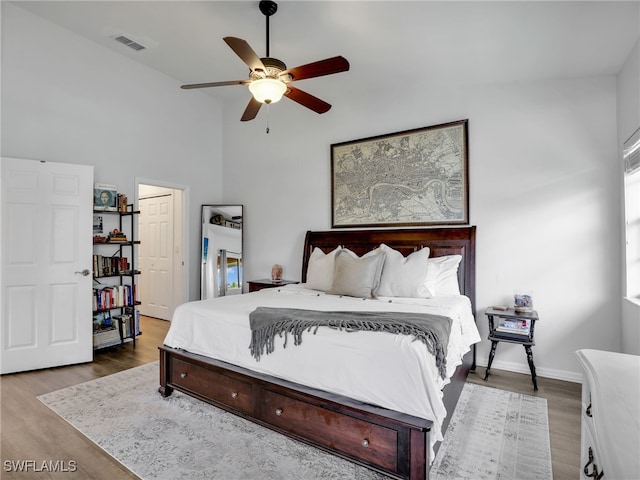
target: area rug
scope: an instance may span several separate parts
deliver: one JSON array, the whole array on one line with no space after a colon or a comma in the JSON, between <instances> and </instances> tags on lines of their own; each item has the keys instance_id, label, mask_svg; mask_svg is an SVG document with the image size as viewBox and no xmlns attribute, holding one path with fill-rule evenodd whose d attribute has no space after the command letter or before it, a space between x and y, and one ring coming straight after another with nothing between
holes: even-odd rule
<instances>
[{"instance_id":1,"label":"area rug","mask_svg":"<svg viewBox=\"0 0 640 480\"><path fill-rule=\"evenodd\" d=\"M162 398L158 392L158 363L155 362L40 396L41 401L130 470L143 479L272 480L382 480L386 477L269 430L176 391L169 398ZM546 400L466 383L445 438L431 469L431 478L438 480L465 479L482 480L524 479L543 480L552 479Z\"/></svg>"}]
</instances>

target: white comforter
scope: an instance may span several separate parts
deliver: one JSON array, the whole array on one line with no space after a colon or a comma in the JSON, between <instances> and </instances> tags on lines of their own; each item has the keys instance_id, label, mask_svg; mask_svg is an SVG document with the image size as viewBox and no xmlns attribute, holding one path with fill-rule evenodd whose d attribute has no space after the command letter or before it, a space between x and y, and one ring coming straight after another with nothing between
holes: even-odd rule
<instances>
[{"instance_id":1,"label":"white comforter","mask_svg":"<svg viewBox=\"0 0 640 480\"><path fill-rule=\"evenodd\" d=\"M464 296L452 296L427 299L401 298L380 298L375 301L330 295L305 288L303 284L267 289L252 293L192 302L179 306L175 311L170 328L164 342L168 346L207 356L260 372L319 389L341 394L350 398L434 421L436 428L432 429L431 446L442 439L441 426L447 413L442 402L442 390L472 344L480 341L469 299ZM338 310L420 312L444 315L453 319L447 355L447 379L443 380L439 375L434 358L423 343L405 335L395 335L390 333L361 331L348 333L321 326L315 335L311 332L304 332L301 345L295 347L290 337L286 348L282 347L284 339L276 338L276 350L256 361L249 351L251 336L249 324L249 313L259 306L309 309L314 310Z\"/></svg>"}]
</instances>

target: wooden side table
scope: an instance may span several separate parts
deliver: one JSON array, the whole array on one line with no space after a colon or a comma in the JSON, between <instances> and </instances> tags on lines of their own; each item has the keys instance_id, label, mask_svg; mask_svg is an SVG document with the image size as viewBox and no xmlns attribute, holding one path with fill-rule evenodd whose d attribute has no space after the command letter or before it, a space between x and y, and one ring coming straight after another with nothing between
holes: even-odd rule
<instances>
[{"instance_id":1,"label":"wooden side table","mask_svg":"<svg viewBox=\"0 0 640 480\"><path fill-rule=\"evenodd\" d=\"M272 281L271 279L259 279L257 280L252 280L247 282L249 286L249 292L253 292L261 290L265 288L273 288L282 286L290 284L296 284L300 282L296 281L290 280Z\"/></svg>"},{"instance_id":2,"label":"wooden side table","mask_svg":"<svg viewBox=\"0 0 640 480\"><path fill-rule=\"evenodd\" d=\"M505 310L499 310L492 308L485 309L485 314L488 318L489 326L489 334L488 338L492 343L488 364L485 375L484 380L488 380L497 345L500 342L514 343L523 345L527 356L527 359L531 373L534 390L538 390L537 383L537 379L531 347L535 345L534 336L534 329L536 321L539 319L536 311L526 312L517 312L512 308ZM498 320L493 320L495 316Z\"/></svg>"}]
</instances>

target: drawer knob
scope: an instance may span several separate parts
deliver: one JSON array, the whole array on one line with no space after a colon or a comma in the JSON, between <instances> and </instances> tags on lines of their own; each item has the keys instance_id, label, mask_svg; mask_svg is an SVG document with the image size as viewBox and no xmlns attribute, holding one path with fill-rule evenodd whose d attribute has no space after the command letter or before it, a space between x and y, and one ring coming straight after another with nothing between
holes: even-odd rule
<instances>
[{"instance_id":1,"label":"drawer knob","mask_svg":"<svg viewBox=\"0 0 640 480\"><path fill-rule=\"evenodd\" d=\"M275 414L278 416L281 416L283 412L284 411L280 408L278 408L275 410Z\"/></svg>"},{"instance_id":2,"label":"drawer knob","mask_svg":"<svg viewBox=\"0 0 640 480\"><path fill-rule=\"evenodd\" d=\"M187 377L187 373L183 372L180 374L180 377L184 379L185 378Z\"/></svg>"},{"instance_id":3,"label":"drawer knob","mask_svg":"<svg viewBox=\"0 0 640 480\"><path fill-rule=\"evenodd\" d=\"M235 399L236 397L237 399L238 393L236 392L232 392L231 395L231 397Z\"/></svg>"},{"instance_id":4,"label":"drawer knob","mask_svg":"<svg viewBox=\"0 0 640 480\"><path fill-rule=\"evenodd\" d=\"M369 440L365 438L366 439L363 439L361 443L363 447L367 448L369 445Z\"/></svg>"}]
</instances>

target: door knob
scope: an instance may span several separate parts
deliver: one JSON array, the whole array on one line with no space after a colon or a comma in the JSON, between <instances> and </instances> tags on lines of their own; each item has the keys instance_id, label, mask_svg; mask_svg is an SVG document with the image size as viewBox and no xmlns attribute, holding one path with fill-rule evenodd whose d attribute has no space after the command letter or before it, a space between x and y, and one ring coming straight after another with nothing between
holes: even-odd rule
<instances>
[{"instance_id":1,"label":"door knob","mask_svg":"<svg viewBox=\"0 0 640 480\"><path fill-rule=\"evenodd\" d=\"M90 273L91 272L87 269L85 269L81 271L76 271L75 274L80 274L84 276L88 276Z\"/></svg>"}]
</instances>

